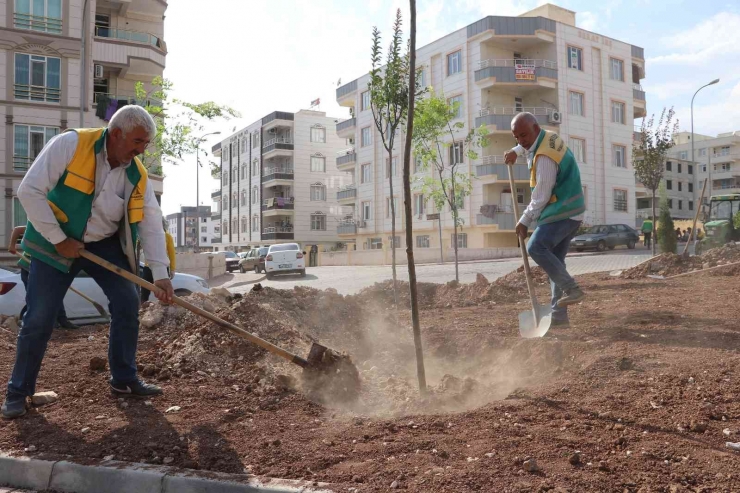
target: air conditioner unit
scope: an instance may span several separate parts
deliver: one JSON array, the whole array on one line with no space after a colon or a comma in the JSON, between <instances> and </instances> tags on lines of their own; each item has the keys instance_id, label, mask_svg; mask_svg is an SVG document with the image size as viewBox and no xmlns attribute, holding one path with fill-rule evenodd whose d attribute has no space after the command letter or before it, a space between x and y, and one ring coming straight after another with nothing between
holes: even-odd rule
<instances>
[{"instance_id":1,"label":"air conditioner unit","mask_svg":"<svg viewBox=\"0 0 740 493\"><path fill-rule=\"evenodd\" d=\"M558 111L554 111L548 114L548 122L554 124L558 124L562 123L562 113Z\"/></svg>"},{"instance_id":2,"label":"air conditioner unit","mask_svg":"<svg viewBox=\"0 0 740 493\"><path fill-rule=\"evenodd\" d=\"M104 77L103 70L103 66L98 64L94 64L94 78L101 79Z\"/></svg>"},{"instance_id":3,"label":"air conditioner unit","mask_svg":"<svg viewBox=\"0 0 740 493\"><path fill-rule=\"evenodd\" d=\"M355 141L353 137L352 137L348 139L349 144L354 145Z\"/></svg>"},{"instance_id":4,"label":"air conditioner unit","mask_svg":"<svg viewBox=\"0 0 740 493\"><path fill-rule=\"evenodd\" d=\"M268 130L268 134L269 134L273 135L277 133L277 129L276 128L272 128Z\"/></svg>"}]
</instances>

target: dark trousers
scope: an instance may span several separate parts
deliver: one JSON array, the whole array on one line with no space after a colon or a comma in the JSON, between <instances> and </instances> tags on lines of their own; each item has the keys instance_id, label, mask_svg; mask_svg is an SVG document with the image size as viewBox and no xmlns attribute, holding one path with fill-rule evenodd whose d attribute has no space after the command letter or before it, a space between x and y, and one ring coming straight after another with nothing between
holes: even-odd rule
<instances>
[{"instance_id":1,"label":"dark trousers","mask_svg":"<svg viewBox=\"0 0 740 493\"><path fill-rule=\"evenodd\" d=\"M66 311L63 304L62 305L56 317L57 323L61 323L67 319ZM29 274L27 270L21 268L21 279L23 284L26 291L28 290L28 280ZM19 319L22 324L23 317L27 309L27 305L24 305L19 315Z\"/></svg>"},{"instance_id":2,"label":"dark trousers","mask_svg":"<svg viewBox=\"0 0 740 493\"><path fill-rule=\"evenodd\" d=\"M56 316L63 303L64 296L76 275L83 269L99 285L108 298L111 317L108 357L112 377L118 383L130 383L137 378L135 361L139 327L138 316L139 298L134 284L84 258L78 258L73 263L69 273L65 273L37 259L31 261L26 298L27 309L17 341L16 359L8 387L8 397L34 395L37 379L48 342L51 336ZM128 260L122 250L118 237L114 236L104 240L86 244L85 249L125 270L130 271Z\"/></svg>"},{"instance_id":3,"label":"dark trousers","mask_svg":"<svg viewBox=\"0 0 740 493\"><path fill-rule=\"evenodd\" d=\"M644 232L644 246L648 247L648 249L651 245L651 232Z\"/></svg>"}]
</instances>

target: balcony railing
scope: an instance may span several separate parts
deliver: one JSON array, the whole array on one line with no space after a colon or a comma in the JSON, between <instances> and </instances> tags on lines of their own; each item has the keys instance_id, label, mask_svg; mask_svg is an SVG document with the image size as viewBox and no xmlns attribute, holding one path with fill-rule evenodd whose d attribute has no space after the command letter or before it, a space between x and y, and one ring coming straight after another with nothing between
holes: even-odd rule
<instances>
[{"instance_id":1,"label":"balcony railing","mask_svg":"<svg viewBox=\"0 0 740 493\"><path fill-rule=\"evenodd\" d=\"M508 166L503 164L481 164L476 166L476 176L480 177L496 175L497 179L504 181L509 179ZM513 167L514 179L522 181L530 179L530 170L525 166L518 164Z\"/></svg>"},{"instance_id":2,"label":"balcony railing","mask_svg":"<svg viewBox=\"0 0 740 493\"><path fill-rule=\"evenodd\" d=\"M58 18L53 18L34 15L24 13L14 12L14 28L21 29L60 34L62 33L62 19Z\"/></svg>"},{"instance_id":3,"label":"balcony railing","mask_svg":"<svg viewBox=\"0 0 740 493\"><path fill-rule=\"evenodd\" d=\"M540 125L553 125L554 123L550 121L553 113L557 111L556 109L544 107L516 107L486 107L479 111L480 116L475 119L475 126L478 127L482 125L495 125L498 130L510 131L511 122L515 115L522 112L528 112L534 115Z\"/></svg>"},{"instance_id":4,"label":"balcony railing","mask_svg":"<svg viewBox=\"0 0 740 493\"><path fill-rule=\"evenodd\" d=\"M34 160L34 158L23 156L13 156L13 170L17 172L23 172L27 171Z\"/></svg>"},{"instance_id":5,"label":"balcony railing","mask_svg":"<svg viewBox=\"0 0 740 493\"><path fill-rule=\"evenodd\" d=\"M356 154L354 148L350 149L340 152L336 160L336 165L339 166L356 162Z\"/></svg>"},{"instance_id":6,"label":"balcony railing","mask_svg":"<svg viewBox=\"0 0 740 493\"><path fill-rule=\"evenodd\" d=\"M269 181L282 179L283 180L294 180L294 169L286 167L271 167L263 169L262 183Z\"/></svg>"},{"instance_id":7,"label":"balcony railing","mask_svg":"<svg viewBox=\"0 0 740 493\"><path fill-rule=\"evenodd\" d=\"M357 197L357 190L356 185L351 185L344 187L337 192L337 200L352 199Z\"/></svg>"},{"instance_id":8,"label":"balcony railing","mask_svg":"<svg viewBox=\"0 0 740 493\"><path fill-rule=\"evenodd\" d=\"M516 220L514 214L509 207L505 207L497 205L493 206L486 205L491 209L492 217L482 214L476 214L476 224L480 226L493 225L497 225L500 230L515 230Z\"/></svg>"},{"instance_id":9,"label":"balcony railing","mask_svg":"<svg viewBox=\"0 0 740 493\"><path fill-rule=\"evenodd\" d=\"M97 104L104 98L108 98L109 100L126 101L127 104L132 104L144 107L153 106L162 107L163 104L162 100L151 98L146 98L138 99L134 93L122 91L114 93L94 92L93 97L93 104Z\"/></svg>"},{"instance_id":10,"label":"balcony railing","mask_svg":"<svg viewBox=\"0 0 740 493\"><path fill-rule=\"evenodd\" d=\"M356 118L352 118L347 120L346 120L337 124L336 127L336 132L338 133L344 130L350 129L355 127L356 125Z\"/></svg>"},{"instance_id":11,"label":"balcony railing","mask_svg":"<svg viewBox=\"0 0 740 493\"><path fill-rule=\"evenodd\" d=\"M357 225L356 221L352 220L350 221L340 221L337 227L337 234L341 235L352 234L357 234Z\"/></svg>"},{"instance_id":12,"label":"balcony railing","mask_svg":"<svg viewBox=\"0 0 740 493\"><path fill-rule=\"evenodd\" d=\"M106 27L96 26L95 31L95 36L99 37L139 43L149 45L164 50L164 44L161 38L152 34L128 30Z\"/></svg>"},{"instance_id":13,"label":"balcony railing","mask_svg":"<svg viewBox=\"0 0 740 493\"><path fill-rule=\"evenodd\" d=\"M357 84L358 86L357 80L355 80L342 86L336 89L336 98L338 99L343 97L357 90Z\"/></svg>"},{"instance_id":14,"label":"balcony railing","mask_svg":"<svg viewBox=\"0 0 740 493\"><path fill-rule=\"evenodd\" d=\"M14 95L15 99L56 103L60 103L61 95L61 90L57 88L42 86L38 86L16 83L14 86Z\"/></svg>"},{"instance_id":15,"label":"balcony railing","mask_svg":"<svg viewBox=\"0 0 740 493\"><path fill-rule=\"evenodd\" d=\"M490 67L515 67L518 65L525 67L544 67L552 69L557 69L557 62L549 60L539 59L486 59L478 62L479 69Z\"/></svg>"},{"instance_id":16,"label":"balcony railing","mask_svg":"<svg viewBox=\"0 0 740 493\"><path fill-rule=\"evenodd\" d=\"M633 84L633 98L640 101L644 101L646 100L645 95L645 93L640 84Z\"/></svg>"},{"instance_id":17,"label":"balcony railing","mask_svg":"<svg viewBox=\"0 0 740 493\"><path fill-rule=\"evenodd\" d=\"M275 210L279 210L283 209L288 210L294 210L294 197L285 198L279 197L274 197L263 200L262 205L262 211Z\"/></svg>"},{"instance_id":18,"label":"balcony railing","mask_svg":"<svg viewBox=\"0 0 740 493\"><path fill-rule=\"evenodd\" d=\"M288 137L278 137L265 141L263 145L263 155L274 150L294 150L294 143L292 138Z\"/></svg>"},{"instance_id":19,"label":"balcony railing","mask_svg":"<svg viewBox=\"0 0 740 493\"><path fill-rule=\"evenodd\" d=\"M294 230L292 226L287 227L267 227L263 229L262 236L262 240L288 240L294 238Z\"/></svg>"},{"instance_id":20,"label":"balcony railing","mask_svg":"<svg viewBox=\"0 0 740 493\"><path fill-rule=\"evenodd\" d=\"M505 160L503 155L490 155L486 156L482 156L477 160L479 165L502 164L506 164ZM521 156L516 159L515 164L520 165L526 165L527 161L526 157Z\"/></svg>"}]
</instances>

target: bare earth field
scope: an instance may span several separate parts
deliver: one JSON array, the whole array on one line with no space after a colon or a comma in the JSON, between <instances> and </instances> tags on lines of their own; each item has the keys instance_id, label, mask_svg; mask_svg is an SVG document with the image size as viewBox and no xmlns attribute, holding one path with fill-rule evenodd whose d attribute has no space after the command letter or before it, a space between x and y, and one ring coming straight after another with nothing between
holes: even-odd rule
<instances>
[{"instance_id":1,"label":"bare earth field","mask_svg":"<svg viewBox=\"0 0 740 493\"><path fill-rule=\"evenodd\" d=\"M166 394L150 401L113 398L107 387L108 371L90 369L92 357L107 358L107 326L90 327L76 332L55 331L39 379L38 389L58 392L59 401L33 410L23 419L0 422L0 450L14 454L97 464L105 458L225 472L247 472L263 477L299 478L329 483L333 491L502 492L623 492L740 491L740 460L724 443L740 441L740 278L735 271L715 271L663 282L644 277L648 271L678 272L674 262L636 269L617 277L594 273L579 278L589 299L571 309L571 329L553 329L541 340L521 340L517 332L517 313L527 309L526 286L520 273L513 273L490 284L484 277L469 285L421 285L421 320L429 393L420 398L408 308L393 310L391 283L373 286L352 297L303 287L290 290L264 289L229 298L191 296L193 302L305 357L312 339L350 354L360 371L362 388L359 400L349 405L307 398L302 392L300 370L180 309L152 305L142 309L139 361L144 378L162 384ZM0 373L8 376L14 359L14 335L0 329ZM549 298L549 286L541 271L537 277L540 300ZM408 307L407 284L399 284L400 307Z\"/></svg>"}]
</instances>

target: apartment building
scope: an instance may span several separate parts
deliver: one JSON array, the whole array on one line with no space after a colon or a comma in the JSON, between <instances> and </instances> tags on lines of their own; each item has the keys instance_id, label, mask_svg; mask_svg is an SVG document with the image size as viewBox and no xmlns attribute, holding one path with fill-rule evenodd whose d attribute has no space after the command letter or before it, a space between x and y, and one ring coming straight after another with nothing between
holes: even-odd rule
<instances>
[{"instance_id":1,"label":"apartment building","mask_svg":"<svg viewBox=\"0 0 740 493\"><path fill-rule=\"evenodd\" d=\"M107 110L126 104L147 104L134 98L133 88L136 81L142 81L146 85L163 73L167 50L163 39L164 19L167 3L163 0L88 0L88 8L85 51L86 93L84 97L84 122L80 123L81 83L81 49L83 0L0 0L0 69L6 76L0 79L0 93L5 95L0 102L0 112L4 118L6 129L0 137L0 160L6 197L0 201L0 246L5 246L12 227L26 224L26 214L16 196L17 189L26 171L48 140L68 128L106 126L108 117ZM150 175L150 182L159 198L163 189L162 176ZM99 106L101 102L107 105L104 113Z\"/></svg>"},{"instance_id":2,"label":"apartment building","mask_svg":"<svg viewBox=\"0 0 740 493\"><path fill-rule=\"evenodd\" d=\"M180 212L167 215L166 219L168 223L168 231L173 237L177 252L186 252L193 251L197 245L198 251L209 251L213 250L213 241L216 236L220 240L220 222L213 221L212 214L210 206L199 206L198 210L192 206L182 206Z\"/></svg>"},{"instance_id":3,"label":"apartment building","mask_svg":"<svg viewBox=\"0 0 740 493\"><path fill-rule=\"evenodd\" d=\"M695 179L696 196L698 200L704 180L708 179L711 184L711 191L708 184L705 199L713 195L733 193L740 193L740 131L733 131L719 134L715 137L706 135L694 134L694 158L697 168ZM671 155L684 160L691 160L691 132L679 132L674 139L675 145L671 150Z\"/></svg>"},{"instance_id":4,"label":"apartment building","mask_svg":"<svg viewBox=\"0 0 740 493\"><path fill-rule=\"evenodd\" d=\"M478 152L480 158L471 163L455 148L443 159L463 161L458 169L471 174L473 191L462 203L463 232L456 239L461 248L515 247L513 199L524 207L531 197L526 162L515 168L516 190L511 190L502 154L516 144L509 129L513 116L525 110L534 114L543 128L558 132L571 147L579 164L587 206L585 223L634 223L635 183L631 160L633 120L645 116L646 104L640 81L645 76L644 49L575 27L576 13L547 3L518 17L489 16L416 50L422 85L460 104L459 121L465 125L456 138L462 139L473 127L485 126L489 132L488 144ZM337 103L350 109L350 118L336 125L337 136L353 140L354 146L336 159L336 167L352 178L352 184L337 197L352 213L336 230L344 241L355 242L357 249L383 248L391 239L390 196L387 174L392 172L400 185L403 144L398 144L393 163L386 163L387 157L374 126L367 89L369 74L336 89ZM433 205L416 190L413 199L416 248L439 248L437 228L441 220L443 246L450 247L454 240L451 211L435 211ZM401 246L404 240L402 207L396 208L399 219L396 245ZM394 188L397 203L401 206L400 186Z\"/></svg>"},{"instance_id":5,"label":"apartment building","mask_svg":"<svg viewBox=\"0 0 740 493\"><path fill-rule=\"evenodd\" d=\"M337 199L337 194L350 180L345 174L334 167L333 159L346 145L345 139L339 138L334 130L338 120L318 111L303 110L293 113L276 111L238 131L213 147L214 155L221 158L221 190L212 194L213 200L220 199L221 248L240 251L253 246L285 242L299 242L302 246L317 245L322 250L336 247L339 240L337 226L343 213Z\"/></svg>"},{"instance_id":6,"label":"apartment building","mask_svg":"<svg viewBox=\"0 0 740 493\"><path fill-rule=\"evenodd\" d=\"M665 162L664 180L668 202L672 219L694 219L703 182L699 181L697 190L697 166L689 160L671 157ZM636 203L635 226L639 227L645 219L652 216L652 192L636 179L635 191ZM660 214L660 196L656 191L656 215Z\"/></svg>"}]
</instances>

